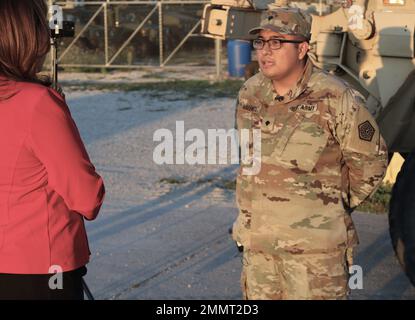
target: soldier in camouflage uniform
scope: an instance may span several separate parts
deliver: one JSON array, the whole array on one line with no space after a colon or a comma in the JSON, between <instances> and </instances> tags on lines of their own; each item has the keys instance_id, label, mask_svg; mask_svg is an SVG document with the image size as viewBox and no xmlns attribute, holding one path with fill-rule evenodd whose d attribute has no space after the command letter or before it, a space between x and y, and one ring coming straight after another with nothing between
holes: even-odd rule
<instances>
[{"instance_id":1,"label":"soldier in camouflage uniform","mask_svg":"<svg viewBox=\"0 0 415 320\"><path fill-rule=\"evenodd\" d=\"M261 71L246 82L239 92L237 108L237 129L261 129L261 171L255 175L243 175L243 162L237 178L237 200L239 215L233 227L233 239L244 248L243 260L242 287L245 299L346 299L349 292L348 285L349 274L348 269L352 262L351 249L358 244L357 235L350 215L351 211L375 191L385 175L387 164L387 148L376 123L365 107L365 99L341 80L317 68L308 56L308 40L310 36L311 16L297 9L272 8L263 14L260 26L249 32L259 35L254 42Z\"/></svg>"}]
</instances>

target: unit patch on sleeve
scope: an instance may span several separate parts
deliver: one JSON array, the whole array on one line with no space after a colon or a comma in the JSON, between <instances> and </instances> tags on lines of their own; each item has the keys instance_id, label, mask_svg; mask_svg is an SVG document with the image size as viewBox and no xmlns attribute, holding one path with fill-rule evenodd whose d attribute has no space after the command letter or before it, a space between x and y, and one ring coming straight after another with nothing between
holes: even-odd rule
<instances>
[{"instance_id":1,"label":"unit patch on sleeve","mask_svg":"<svg viewBox=\"0 0 415 320\"><path fill-rule=\"evenodd\" d=\"M375 130L371 123L367 120L358 125L359 134L359 138L362 140L370 142L372 141L375 131Z\"/></svg>"}]
</instances>

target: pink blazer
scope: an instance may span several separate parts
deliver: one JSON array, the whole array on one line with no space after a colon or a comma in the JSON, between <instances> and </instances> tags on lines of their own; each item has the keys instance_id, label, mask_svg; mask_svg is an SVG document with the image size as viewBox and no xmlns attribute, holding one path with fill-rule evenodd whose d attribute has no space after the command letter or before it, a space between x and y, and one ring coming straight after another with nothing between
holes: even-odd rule
<instances>
[{"instance_id":1,"label":"pink blazer","mask_svg":"<svg viewBox=\"0 0 415 320\"><path fill-rule=\"evenodd\" d=\"M105 192L103 180L96 172L90 160L69 110L63 98L53 90L37 84L10 82L6 88L0 86L0 97L7 93L14 93L12 97L0 102L0 273L25 274L48 274L51 266L58 265L65 271L71 271L88 263L90 254L83 217L89 220L95 219L102 204Z\"/></svg>"}]
</instances>

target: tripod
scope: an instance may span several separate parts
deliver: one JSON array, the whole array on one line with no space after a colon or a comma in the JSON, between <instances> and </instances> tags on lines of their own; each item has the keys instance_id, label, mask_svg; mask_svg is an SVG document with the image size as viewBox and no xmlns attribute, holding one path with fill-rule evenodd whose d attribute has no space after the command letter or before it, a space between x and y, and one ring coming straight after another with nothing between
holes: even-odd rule
<instances>
[{"instance_id":1,"label":"tripod","mask_svg":"<svg viewBox=\"0 0 415 320\"><path fill-rule=\"evenodd\" d=\"M56 90L58 89L58 43L57 38L53 37L51 37L51 72L52 78L51 76L52 83L51 87Z\"/></svg>"}]
</instances>

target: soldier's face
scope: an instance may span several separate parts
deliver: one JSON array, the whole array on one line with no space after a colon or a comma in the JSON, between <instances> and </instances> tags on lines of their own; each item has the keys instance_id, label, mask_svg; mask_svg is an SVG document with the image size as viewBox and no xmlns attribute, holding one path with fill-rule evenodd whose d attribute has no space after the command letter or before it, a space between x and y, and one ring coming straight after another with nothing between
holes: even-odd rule
<instances>
[{"instance_id":1,"label":"soldier's face","mask_svg":"<svg viewBox=\"0 0 415 320\"><path fill-rule=\"evenodd\" d=\"M273 80L280 80L290 76L292 72L297 72L298 68L303 67L303 60L307 52L308 48L307 42L303 42L299 44L293 43L281 43L281 48L274 50L271 49L268 42L261 50L257 50L257 55L260 68L265 76ZM258 37L259 39L268 40L272 38L292 40L300 40L299 37L291 35L285 35L269 30L261 30Z\"/></svg>"}]
</instances>

